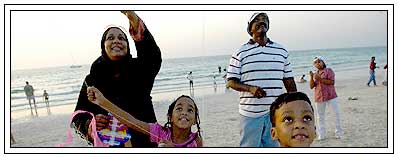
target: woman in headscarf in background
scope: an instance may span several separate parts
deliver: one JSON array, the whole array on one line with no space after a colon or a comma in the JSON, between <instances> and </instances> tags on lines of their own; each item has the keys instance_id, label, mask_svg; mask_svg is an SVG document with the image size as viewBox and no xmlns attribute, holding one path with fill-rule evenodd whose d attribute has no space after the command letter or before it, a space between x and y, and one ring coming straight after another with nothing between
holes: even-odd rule
<instances>
[{"instance_id":1,"label":"woman in headscarf in background","mask_svg":"<svg viewBox=\"0 0 398 157\"><path fill-rule=\"evenodd\" d=\"M319 56L314 58L313 64L317 70L315 74L311 71L309 72L310 76L310 87L311 89L315 88L314 96L316 104L315 107L316 111L317 125L316 131L318 136L317 140L322 140L326 138L325 121L325 113L326 105L331 105L332 108L336 115L335 124L335 138L341 138L344 132L341 126L340 112L339 105L337 98L337 96L334 85L335 83L335 77L334 73L332 69L326 67L325 59Z\"/></svg>"}]
</instances>

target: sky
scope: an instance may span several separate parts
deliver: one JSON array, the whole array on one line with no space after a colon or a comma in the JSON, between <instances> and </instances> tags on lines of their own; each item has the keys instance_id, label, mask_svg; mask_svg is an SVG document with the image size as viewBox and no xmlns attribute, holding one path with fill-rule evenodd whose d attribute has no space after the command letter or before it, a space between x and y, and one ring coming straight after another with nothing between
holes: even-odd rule
<instances>
[{"instance_id":1,"label":"sky","mask_svg":"<svg viewBox=\"0 0 398 157\"><path fill-rule=\"evenodd\" d=\"M100 42L102 34L107 26L112 24L128 28L128 19L118 11L11 11L11 70L47 67L90 64L100 55ZM358 47L387 46L387 19L386 12L378 11L267 11L270 21L270 28L268 35L271 39L285 46L289 51L319 49ZM246 29L248 20L255 11L137 11L136 13L141 17L154 37L162 52L162 58L175 58L220 55L229 55L236 51L239 47L250 39ZM136 51L132 51L133 57ZM130 38L130 43L134 41Z\"/></svg>"}]
</instances>

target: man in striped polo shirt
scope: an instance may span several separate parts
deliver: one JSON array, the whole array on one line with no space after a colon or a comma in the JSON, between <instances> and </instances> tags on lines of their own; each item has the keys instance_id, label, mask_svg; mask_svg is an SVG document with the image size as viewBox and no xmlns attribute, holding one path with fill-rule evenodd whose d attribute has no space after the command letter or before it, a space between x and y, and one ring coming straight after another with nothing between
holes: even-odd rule
<instances>
[{"instance_id":1,"label":"man in striped polo shirt","mask_svg":"<svg viewBox=\"0 0 398 157\"><path fill-rule=\"evenodd\" d=\"M275 147L279 146L278 142L272 140L270 133L271 124L270 120L269 111L270 106L276 98L284 92L283 87L289 92L293 92L297 91L293 76L292 69L288 57L288 52L284 47L277 43L270 40L266 34L269 28L269 20L266 13L256 13L249 19L247 30L252 37L249 42L241 46L239 50L232 55L227 73L227 86L239 92L240 98L239 112L240 114L240 147Z\"/></svg>"}]
</instances>

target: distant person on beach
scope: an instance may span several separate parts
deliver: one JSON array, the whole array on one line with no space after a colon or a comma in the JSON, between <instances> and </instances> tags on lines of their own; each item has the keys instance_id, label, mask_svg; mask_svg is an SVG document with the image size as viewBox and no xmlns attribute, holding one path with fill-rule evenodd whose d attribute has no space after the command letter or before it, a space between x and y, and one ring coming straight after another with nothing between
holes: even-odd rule
<instances>
[{"instance_id":1,"label":"distant person on beach","mask_svg":"<svg viewBox=\"0 0 398 157\"><path fill-rule=\"evenodd\" d=\"M187 78L189 81L189 87L191 95L192 96L194 91L193 80L192 71L190 71L187 76Z\"/></svg>"},{"instance_id":2,"label":"distant person on beach","mask_svg":"<svg viewBox=\"0 0 398 157\"><path fill-rule=\"evenodd\" d=\"M82 86L75 111L80 110L88 111L95 114L97 130L102 130L110 122L107 116L107 111L89 101L87 95L87 86L94 86L103 92L103 95L120 108L141 121L149 123L153 123L157 122L150 94L152 89L155 78L159 71L161 66L161 52L153 37L144 23L133 11L122 11L129 21L130 26L128 30L129 34L134 41L137 53L137 58L132 58L128 39L122 27L112 26L106 29L102 36L101 43L101 56L95 60L91 67L89 76L87 75ZM143 133L129 128L132 140L118 147L157 147L157 144L150 141L149 135ZM72 127L77 128L80 133L89 137L88 131L91 127L90 122L91 118L91 114L83 114L75 116L72 122Z\"/></svg>"},{"instance_id":3,"label":"distant person on beach","mask_svg":"<svg viewBox=\"0 0 398 157\"><path fill-rule=\"evenodd\" d=\"M225 83L227 83L227 78L226 80L227 74L227 70L226 69L222 70L224 71L224 75L222 76L224 80Z\"/></svg>"},{"instance_id":4,"label":"distant person on beach","mask_svg":"<svg viewBox=\"0 0 398 157\"><path fill-rule=\"evenodd\" d=\"M305 79L305 75L302 75L302 76L298 82L299 83L304 83L308 81L306 80Z\"/></svg>"},{"instance_id":5,"label":"distant person on beach","mask_svg":"<svg viewBox=\"0 0 398 157\"><path fill-rule=\"evenodd\" d=\"M232 55L228 69L227 76L228 81L226 86L240 92L240 103L239 107L240 119L240 147L278 147L278 141L273 141L270 134L270 130L272 126L270 120L269 107L272 103L280 94L284 93L283 86L289 92L295 92L297 91L291 65L288 59L288 52L284 47L268 38L267 33L269 29L269 20L267 14L261 12L253 15L248 22L247 31L252 38L247 43L243 44L239 50Z\"/></svg>"},{"instance_id":6,"label":"distant person on beach","mask_svg":"<svg viewBox=\"0 0 398 157\"><path fill-rule=\"evenodd\" d=\"M37 116L38 116L36 102L35 104L34 88L30 85L29 84L28 80L27 82L26 80L26 85L24 86L24 90L28 101L30 106L31 112L32 117L33 115L33 111L32 107L31 100L33 100L34 107L36 115Z\"/></svg>"},{"instance_id":7,"label":"distant person on beach","mask_svg":"<svg viewBox=\"0 0 398 157\"><path fill-rule=\"evenodd\" d=\"M11 145L16 143L15 139L14 138L12 132L10 135Z\"/></svg>"},{"instance_id":8,"label":"distant person on beach","mask_svg":"<svg viewBox=\"0 0 398 157\"><path fill-rule=\"evenodd\" d=\"M149 135L151 142L155 142L161 147L203 147L200 131L200 125L199 112L196 104L193 99L188 96L183 95L177 98L169 107L167 114L167 123L163 126L158 123L150 123L139 120L119 107L108 100L104 96L99 90L94 87L89 87L87 90L88 98L91 102L98 105L112 114L119 120L130 128L141 132L141 133ZM196 124L197 128L196 134L191 131L191 127Z\"/></svg>"},{"instance_id":9,"label":"distant person on beach","mask_svg":"<svg viewBox=\"0 0 398 157\"><path fill-rule=\"evenodd\" d=\"M221 73L221 68L222 67L218 66L218 72Z\"/></svg>"},{"instance_id":10,"label":"distant person on beach","mask_svg":"<svg viewBox=\"0 0 398 157\"><path fill-rule=\"evenodd\" d=\"M376 67L375 57L373 56L372 55L369 67L370 69L369 68L369 73L370 75L369 80L367 84L368 87L373 80L374 86L378 86L376 85L375 70L376 68L380 68L377 66Z\"/></svg>"},{"instance_id":11,"label":"distant person on beach","mask_svg":"<svg viewBox=\"0 0 398 157\"><path fill-rule=\"evenodd\" d=\"M46 105L48 115L49 114L51 113L49 103L49 95L46 91L45 89L43 93L43 98Z\"/></svg>"},{"instance_id":12,"label":"distant person on beach","mask_svg":"<svg viewBox=\"0 0 398 157\"><path fill-rule=\"evenodd\" d=\"M311 71L309 72L310 78L310 87L311 89L315 88L314 96L316 104L315 107L317 114L316 113L317 123L317 140L322 140L326 138L325 119L325 113L326 105L330 105L335 113L335 138L340 139L344 133L344 132L341 126L341 122L339 104L337 98L337 96L334 85L335 83L335 75L332 69L327 67L324 58L320 56L314 58L313 64L317 70L315 74Z\"/></svg>"},{"instance_id":13,"label":"distant person on beach","mask_svg":"<svg viewBox=\"0 0 398 157\"><path fill-rule=\"evenodd\" d=\"M314 119L314 111L311 105L311 102L307 95L301 92L295 92L291 93L285 93L279 96L272 104L270 108L270 119L272 124L271 133L272 139L279 141L281 147L310 147L311 143L312 143L316 136L316 131Z\"/></svg>"},{"instance_id":14,"label":"distant person on beach","mask_svg":"<svg viewBox=\"0 0 398 157\"><path fill-rule=\"evenodd\" d=\"M385 71L385 78L382 84L385 86L387 86L388 75L387 74L388 70L387 69L387 63L384 67Z\"/></svg>"},{"instance_id":15,"label":"distant person on beach","mask_svg":"<svg viewBox=\"0 0 398 157\"><path fill-rule=\"evenodd\" d=\"M217 87L216 76L213 72L213 84L214 90L216 93Z\"/></svg>"}]
</instances>

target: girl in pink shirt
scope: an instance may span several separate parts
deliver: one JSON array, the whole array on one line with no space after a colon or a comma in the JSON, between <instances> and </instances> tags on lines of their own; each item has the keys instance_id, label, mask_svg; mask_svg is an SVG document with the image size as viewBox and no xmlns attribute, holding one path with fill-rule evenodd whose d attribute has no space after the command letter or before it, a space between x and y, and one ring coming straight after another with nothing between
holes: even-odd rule
<instances>
[{"instance_id":1,"label":"girl in pink shirt","mask_svg":"<svg viewBox=\"0 0 398 157\"><path fill-rule=\"evenodd\" d=\"M331 105L336 115L335 123L336 125L335 134L335 138L340 138L345 133L341 127L340 120L340 116L339 105L337 99L337 95L334 86L334 73L331 68L327 68L324 59L321 57L315 57L313 64L317 69L315 74L311 71L309 72L310 76L310 87L311 89L315 88L315 92L314 96L316 104L315 107L317 114L316 113L317 123L317 129L318 140L322 140L326 138L325 121L325 113L326 105Z\"/></svg>"},{"instance_id":2,"label":"girl in pink shirt","mask_svg":"<svg viewBox=\"0 0 398 157\"><path fill-rule=\"evenodd\" d=\"M128 127L132 128L145 134L149 134L151 142L155 142L158 143L159 147L201 147L203 146L201 137L199 124L200 124L198 109L193 99L188 96L183 95L177 98L169 107L167 115L169 121L163 126L157 123L147 123L139 120L135 118L115 105L103 96L103 95L97 88L93 87L88 87L87 89L88 99L93 103L98 105L108 111L120 121ZM191 131L191 126L196 124L198 131L194 133Z\"/></svg>"}]
</instances>

